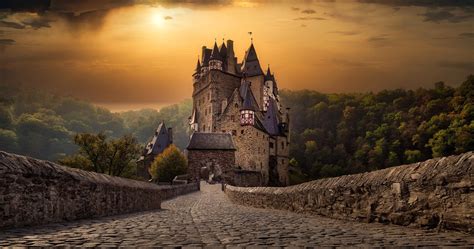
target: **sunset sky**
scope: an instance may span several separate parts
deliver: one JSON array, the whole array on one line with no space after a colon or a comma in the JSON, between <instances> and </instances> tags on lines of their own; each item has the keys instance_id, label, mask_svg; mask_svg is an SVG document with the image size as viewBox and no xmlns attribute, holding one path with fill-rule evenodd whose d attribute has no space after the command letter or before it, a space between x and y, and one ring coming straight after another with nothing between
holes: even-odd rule
<instances>
[{"instance_id":1,"label":"sunset sky","mask_svg":"<svg viewBox=\"0 0 474 249\"><path fill-rule=\"evenodd\" d=\"M436 81L443 81L451 85L457 85L474 72L474 9L472 1L425 1L421 0L357 1L185 1L93 0L74 1L58 0L44 1L6 0L0 7L9 7L0 12L0 83L20 84L75 96L117 110L137 109L144 107L156 108L192 97L192 74L202 45L212 46L215 39L221 44L223 38L234 40L235 51L240 60L250 44L249 30L253 33L254 44L263 68L270 64L280 88L293 89L309 89L325 92L346 92L377 91L383 89L429 87Z\"/></svg>"}]
</instances>

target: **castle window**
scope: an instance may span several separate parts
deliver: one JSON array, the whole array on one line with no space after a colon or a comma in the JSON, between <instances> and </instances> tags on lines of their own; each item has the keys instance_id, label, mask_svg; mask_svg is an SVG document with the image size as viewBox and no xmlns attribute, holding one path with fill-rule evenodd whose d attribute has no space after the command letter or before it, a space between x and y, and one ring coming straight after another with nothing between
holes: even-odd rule
<instances>
[{"instance_id":1,"label":"castle window","mask_svg":"<svg viewBox=\"0 0 474 249\"><path fill-rule=\"evenodd\" d=\"M284 148L284 142L281 142L281 146L283 150Z\"/></svg>"},{"instance_id":2,"label":"castle window","mask_svg":"<svg viewBox=\"0 0 474 249\"><path fill-rule=\"evenodd\" d=\"M236 130L232 130L232 135L235 136L236 136L237 132Z\"/></svg>"},{"instance_id":3,"label":"castle window","mask_svg":"<svg viewBox=\"0 0 474 249\"><path fill-rule=\"evenodd\" d=\"M244 134L244 130L242 128L241 132L242 136Z\"/></svg>"},{"instance_id":4,"label":"castle window","mask_svg":"<svg viewBox=\"0 0 474 249\"><path fill-rule=\"evenodd\" d=\"M270 142L269 146L272 150L274 147L274 146L273 142Z\"/></svg>"},{"instance_id":5,"label":"castle window","mask_svg":"<svg viewBox=\"0 0 474 249\"><path fill-rule=\"evenodd\" d=\"M231 115L230 118L232 122L235 122L235 116L233 115Z\"/></svg>"},{"instance_id":6,"label":"castle window","mask_svg":"<svg viewBox=\"0 0 474 249\"><path fill-rule=\"evenodd\" d=\"M239 106L236 102L235 107L236 108L240 107Z\"/></svg>"},{"instance_id":7,"label":"castle window","mask_svg":"<svg viewBox=\"0 0 474 249\"><path fill-rule=\"evenodd\" d=\"M226 131L227 130L222 130L222 133L225 133Z\"/></svg>"}]
</instances>

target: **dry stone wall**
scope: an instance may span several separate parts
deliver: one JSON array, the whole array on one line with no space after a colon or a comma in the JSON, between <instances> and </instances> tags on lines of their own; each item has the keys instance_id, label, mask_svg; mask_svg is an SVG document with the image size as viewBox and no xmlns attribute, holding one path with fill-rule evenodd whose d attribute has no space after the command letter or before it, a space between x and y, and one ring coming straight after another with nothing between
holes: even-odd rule
<instances>
[{"instance_id":1,"label":"dry stone wall","mask_svg":"<svg viewBox=\"0 0 474 249\"><path fill-rule=\"evenodd\" d=\"M178 195L198 190L199 186L195 184L171 186L158 186L154 184L80 170L61 166L54 163L16 155L0 151L0 228L42 224L61 221L97 217L155 209L159 209L162 200L171 198Z\"/></svg>"},{"instance_id":2,"label":"dry stone wall","mask_svg":"<svg viewBox=\"0 0 474 249\"><path fill-rule=\"evenodd\" d=\"M473 180L474 152L469 152L461 155L432 159L424 162L389 168L372 172L317 180L293 186L279 188L263 187L241 188L243 187L226 186L226 193L233 202L254 207L280 209L298 212L315 214L340 219L387 223L409 226L455 230L474 233L474 209Z\"/></svg>"}]
</instances>

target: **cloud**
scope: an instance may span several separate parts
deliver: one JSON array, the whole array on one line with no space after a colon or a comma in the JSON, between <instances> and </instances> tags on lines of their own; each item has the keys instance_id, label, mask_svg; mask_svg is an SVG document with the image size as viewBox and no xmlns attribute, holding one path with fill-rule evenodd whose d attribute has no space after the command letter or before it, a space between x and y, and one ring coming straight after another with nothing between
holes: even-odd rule
<instances>
[{"instance_id":1,"label":"cloud","mask_svg":"<svg viewBox=\"0 0 474 249\"><path fill-rule=\"evenodd\" d=\"M308 14L312 14L316 13L316 11L312 9L304 9L306 10L302 10L301 13Z\"/></svg>"},{"instance_id":2,"label":"cloud","mask_svg":"<svg viewBox=\"0 0 474 249\"><path fill-rule=\"evenodd\" d=\"M438 63L438 66L446 68L462 70L469 71L474 71L474 61L442 61Z\"/></svg>"},{"instance_id":3,"label":"cloud","mask_svg":"<svg viewBox=\"0 0 474 249\"><path fill-rule=\"evenodd\" d=\"M425 6L430 7L443 6L462 7L469 6L473 6L474 2L471 0L382 0L384 1L376 0L358 0L358 2L365 3L372 3L389 5L396 6L421 6L421 7Z\"/></svg>"},{"instance_id":4,"label":"cloud","mask_svg":"<svg viewBox=\"0 0 474 249\"><path fill-rule=\"evenodd\" d=\"M165 16L164 19L166 20L170 20L174 18L171 16Z\"/></svg>"},{"instance_id":5,"label":"cloud","mask_svg":"<svg viewBox=\"0 0 474 249\"><path fill-rule=\"evenodd\" d=\"M12 28L17 29L24 29L25 27L25 25L19 23L7 21L0 20L0 27Z\"/></svg>"},{"instance_id":6,"label":"cloud","mask_svg":"<svg viewBox=\"0 0 474 249\"><path fill-rule=\"evenodd\" d=\"M360 34L360 32L354 31L331 31L333 32L328 32L330 33L342 35L347 36L351 36L355 35Z\"/></svg>"},{"instance_id":7,"label":"cloud","mask_svg":"<svg viewBox=\"0 0 474 249\"><path fill-rule=\"evenodd\" d=\"M44 17L38 16L40 17L33 18L29 18L21 22L24 24L24 25L32 27L34 29L46 28L50 28L51 27L50 24L52 21L51 19Z\"/></svg>"},{"instance_id":8,"label":"cloud","mask_svg":"<svg viewBox=\"0 0 474 249\"><path fill-rule=\"evenodd\" d=\"M299 11L301 9L297 7L291 7L291 10L295 11Z\"/></svg>"},{"instance_id":9,"label":"cloud","mask_svg":"<svg viewBox=\"0 0 474 249\"><path fill-rule=\"evenodd\" d=\"M424 22L432 22L439 23L445 21L447 21L453 23L457 23L465 21L470 19L474 17L472 13L463 12L465 13L456 13L456 14L448 10L429 10L424 13L419 15L424 17Z\"/></svg>"},{"instance_id":10,"label":"cloud","mask_svg":"<svg viewBox=\"0 0 474 249\"><path fill-rule=\"evenodd\" d=\"M15 42L15 40L11 39L0 39L0 45L13 45Z\"/></svg>"},{"instance_id":11,"label":"cloud","mask_svg":"<svg viewBox=\"0 0 474 249\"><path fill-rule=\"evenodd\" d=\"M470 39L474 38L474 33L470 32L464 32L466 33L461 33L457 36L459 36L459 38L466 39Z\"/></svg>"},{"instance_id":12,"label":"cloud","mask_svg":"<svg viewBox=\"0 0 474 249\"><path fill-rule=\"evenodd\" d=\"M0 39L0 52L4 52L7 46L10 46L14 44L15 42L15 40L11 39Z\"/></svg>"},{"instance_id":13,"label":"cloud","mask_svg":"<svg viewBox=\"0 0 474 249\"><path fill-rule=\"evenodd\" d=\"M296 21L301 21L316 20L326 20L325 18L319 17L301 17L293 19Z\"/></svg>"},{"instance_id":14,"label":"cloud","mask_svg":"<svg viewBox=\"0 0 474 249\"><path fill-rule=\"evenodd\" d=\"M382 34L378 35L367 38L367 42L377 47L380 47L388 45L390 42L390 40L387 34Z\"/></svg>"},{"instance_id":15,"label":"cloud","mask_svg":"<svg viewBox=\"0 0 474 249\"><path fill-rule=\"evenodd\" d=\"M365 62L348 60L339 58L335 58L331 60L330 61L330 62L346 67L369 67L374 65L376 63L369 63Z\"/></svg>"}]
</instances>

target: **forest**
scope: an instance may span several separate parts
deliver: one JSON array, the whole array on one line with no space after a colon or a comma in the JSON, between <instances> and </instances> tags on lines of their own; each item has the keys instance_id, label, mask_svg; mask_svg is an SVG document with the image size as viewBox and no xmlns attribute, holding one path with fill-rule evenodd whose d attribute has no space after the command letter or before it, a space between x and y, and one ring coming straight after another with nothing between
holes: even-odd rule
<instances>
[{"instance_id":1,"label":"forest","mask_svg":"<svg viewBox=\"0 0 474 249\"><path fill-rule=\"evenodd\" d=\"M282 96L283 105L291 107L291 139L290 156L294 158L292 164L302 170L303 178L310 179L376 170L392 166L422 161L430 158L462 153L474 150L474 76L470 75L459 86L454 88L437 81L431 89L402 90L404 89L386 90L374 93L336 94L324 94L312 91L283 91Z\"/></svg>"},{"instance_id":2,"label":"forest","mask_svg":"<svg viewBox=\"0 0 474 249\"><path fill-rule=\"evenodd\" d=\"M450 87L441 82L437 82L429 89L406 90L402 89L386 90L375 93L326 94L308 90L293 91L281 90L280 96L284 106L291 107L291 148L290 155L294 182L352 173L356 173L425 160L434 157L445 156L474 150L474 77L472 75L456 87ZM190 99L158 110L147 109L117 113L70 96L63 96L35 89L26 89L18 86L0 85L0 150L55 161L77 152L78 147L74 142L74 137L80 133L100 133L112 139L130 135L143 145L150 139L159 123L163 121L174 130L174 141L178 148L184 149L188 141L187 126L187 118L191 112L192 104Z\"/></svg>"}]
</instances>

